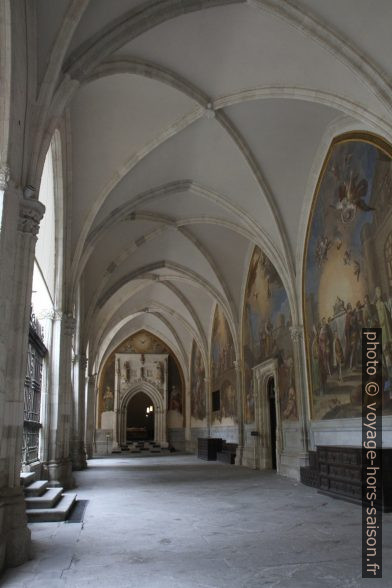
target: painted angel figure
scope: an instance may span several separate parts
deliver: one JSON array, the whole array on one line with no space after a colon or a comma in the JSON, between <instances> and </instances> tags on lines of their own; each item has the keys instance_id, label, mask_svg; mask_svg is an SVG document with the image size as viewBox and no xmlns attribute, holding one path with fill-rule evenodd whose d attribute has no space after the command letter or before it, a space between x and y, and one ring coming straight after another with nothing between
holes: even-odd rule
<instances>
[{"instance_id":1,"label":"painted angel figure","mask_svg":"<svg viewBox=\"0 0 392 588\"><path fill-rule=\"evenodd\" d=\"M359 179L359 174L350 169L349 173L343 178L339 167L336 165L331 169L338 183L336 195L337 201L335 205L331 204L330 206L339 212L342 223L351 223L354 219L358 210L365 212L376 210L367 204L365 200L368 190L368 182L365 178ZM349 154L344 161L346 165L350 163L351 157Z\"/></svg>"}]
</instances>

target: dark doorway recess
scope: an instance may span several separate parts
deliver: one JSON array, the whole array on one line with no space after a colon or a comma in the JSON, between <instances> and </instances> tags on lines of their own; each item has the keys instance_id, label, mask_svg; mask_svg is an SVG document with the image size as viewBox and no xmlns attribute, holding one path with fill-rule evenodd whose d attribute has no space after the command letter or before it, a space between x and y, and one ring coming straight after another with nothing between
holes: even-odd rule
<instances>
[{"instance_id":1,"label":"dark doorway recess","mask_svg":"<svg viewBox=\"0 0 392 588\"><path fill-rule=\"evenodd\" d=\"M139 392L129 400L127 407L127 441L144 440L154 440L154 411L147 411L153 404L151 398L146 394L142 392Z\"/></svg>"},{"instance_id":2,"label":"dark doorway recess","mask_svg":"<svg viewBox=\"0 0 392 588\"><path fill-rule=\"evenodd\" d=\"M276 451L276 427L277 423L276 418L276 407L275 388L275 384L274 379L275 378L271 377L268 382L267 386L268 386L269 416L270 414L270 432L272 469L275 470L277 469Z\"/></svg>"}]
</instances>

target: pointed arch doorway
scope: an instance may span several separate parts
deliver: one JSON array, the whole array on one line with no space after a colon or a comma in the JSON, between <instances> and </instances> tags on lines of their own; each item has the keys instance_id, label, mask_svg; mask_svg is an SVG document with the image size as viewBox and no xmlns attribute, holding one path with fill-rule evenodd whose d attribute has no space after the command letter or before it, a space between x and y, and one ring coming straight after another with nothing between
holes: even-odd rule
<instances>
[{"instance_id":1,"label":"pointed arch doorway","mask_svg":"<svg viewBox=\"0 0 392 588\"><path fill-rule=\"evenodd\" d=\"M128 443L134 441L150 441L154 440L154 433L155 429L154 424L154 408L151 397L144 392L140 391L129 399L126 410L126 442Z\"/></svg>"},{"instance_id":2,"label":"pointed arch doorway","mask_svg":"<svg viewBox=\"0 0 392 588\"><path fill-rule=\"evenodd\" d=\"M137 428L145 430L139 431L140 435L145 436L145 440L152 440L164 447L167 446L167 415L166 404L158 388L149 382L142 382L129 390L122 398L119 413L119 420L120 444L126 445L130 437L128 429ZM146 419L147 409L153 407L152 412L150 410ZM144 413L144 421L141 419Z\"/></svg>"},{"instance_id":3,"label":"pointed arch doorway","mask_svg":"<svg viewBox=\"0 0 392 588\"><path fill-rule=\"evenodd\" d=\"M259 434L256 438L255 443L255 462L254 467L257 469L268 469L273 470L279 473L280 469L280 461L283 444L282 441L282 428L280 416L280 408L278 384L278 364L276 359L269 359L253 368L253 382L255 394L255 418L256 424Z\"/></svg>"}]
</instances>

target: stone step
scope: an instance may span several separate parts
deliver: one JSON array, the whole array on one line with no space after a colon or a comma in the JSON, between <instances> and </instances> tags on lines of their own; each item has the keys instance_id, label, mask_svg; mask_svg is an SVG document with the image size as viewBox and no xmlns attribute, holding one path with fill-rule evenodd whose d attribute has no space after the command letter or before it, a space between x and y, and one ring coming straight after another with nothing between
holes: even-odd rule
<instances>
[{"instance_id":1,"label":"stone step","mask_svg":"<svg viewBox=\"0 0 392 588\"><path fill-rule=\"evenodd\" d=\"M24 492L26 496L41 496L46 490L49 483L47 480L39 480L30 484L24 488Z\"/></svg>"},{"instance_id":2,"label":"stone step","mask_svg":"<svg viewBox=\"0 0 392 588\"><path fill-rule=\"evenodd\" d=\"M20 482L22 486L27 486L31 483L35 481L36 477L36 473L34 472L21 472L20 475Z\"/></svg>"},{"instance_id":3,"label":"stone step","mask_svg":"<svg viewBox=\"0 0 392 588\"><path fill-rule=\"evenodd\" d=\"M76 499L77 494L63 494L58 504L53 508L44 508L40 509L36 508L32 509L27 509L26 511L28 522L57 522L66 520Z\"/></svg>"},{"instance_id":4,"label":"stone step","mask_svg":"<svg viewBox=\"0 0 392 588\"><path fill-rule=\"evenodd\" d=\"M35 509L50 509L56 506L60 499L61 499L63 488L59 487L60 488L48 488L42 496L29 496L25 498L26 505L26 509L30 510Z\"/></svg>"}]
</instances>

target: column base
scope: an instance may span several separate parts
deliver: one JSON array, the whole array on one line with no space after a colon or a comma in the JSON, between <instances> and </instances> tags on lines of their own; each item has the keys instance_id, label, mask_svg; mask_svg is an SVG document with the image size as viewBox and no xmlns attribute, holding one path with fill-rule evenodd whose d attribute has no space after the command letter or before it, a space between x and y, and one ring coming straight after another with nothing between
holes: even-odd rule
<instances>
[{"instance_id":1,"label":"column base","mask_svg":"<svg viewBox=\"0 0 392 588\"><path fill-rule=\"evenodd\" d=\"M72 461L72 469L75 471L79 471L87 468L86 454L85 450L84 443L78 440L75 441L73 446L71 459Z\"/></svg>"},{"instance_id":2,"label":"column base","mask_svg":"<svg viewBox=\"0 0 392 588\"><path fill-rule=\"evenodd\" d=\"M65 459L54 460L49 462L44 466L46 471L46 475L52 486L60 486L66 489L71 489L75 488L75 481L72 474L72 463L69 458Z\"/></svg>"},{"instance_id":3,"label":"column base","mask_svg":"<svg viewBox=\"0 0 392 588\"><path fill-rule=\"evenodd\" d=\"M244 445L242 449L242 458L241 465L252 469L258 469L257 452L255 455L255 449L254 445Z\"/></svg>"},{"instance_id":4,"label":"column base","mask_svg":"<svg viewBox=\"0 0 392 588\"><path fill-rule=\"evenodd\" d=\"M93 450L93 445L92 443L88 443L87 445L86 443L86 459L92 459L94 451Z\"/></svg>"},{"instance_id":5,"label":"column base","mask_svg":"<svg viewBox=\"0 0 392 588\"><path fill-rule=\"evenodd\" d=\"M295 451L284 450L280 457L280 461L279 474L300 481L300 468L309 464L308 452L303 450Z\"/></svg>"},{"instance_id":6,"label":"column base","mask_svg":"<svg viewBox=\"0 0 392 588\"><path fill-rule=\"evenodd\" d=\"M239 465L238 466L242 465L243 457L243 452L244 448L242 445L238 444L236 452L235 463L235 465Z\"/></svg>"},{"instance_id":7,"label":"column base","mask_svg":"<svg viewBox=\"0 0 392 588\"><path fill-rule=\"evenodd\" d=\"M24 496L21 488L5 488L0 491L0 570L6 567L12 567L20 565L31 558L31 535L30 530L27 526L26 510Z\"/></svg>"}]
</instances>

